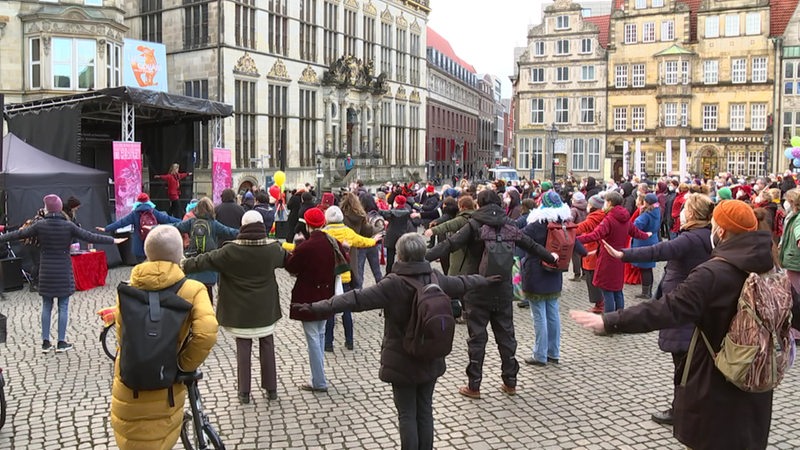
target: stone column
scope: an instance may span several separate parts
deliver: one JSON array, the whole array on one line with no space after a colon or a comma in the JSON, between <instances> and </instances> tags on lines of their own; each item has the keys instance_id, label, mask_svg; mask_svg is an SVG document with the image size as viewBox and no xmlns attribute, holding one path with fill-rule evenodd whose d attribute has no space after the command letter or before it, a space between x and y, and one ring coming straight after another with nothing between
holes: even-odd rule
<instances>
[{"instance_id":1,"label":"stone column","mask_svg":"<svg viewBox=\"0 0 800 450\"><path fill-rule=\"evenodd\" d=\"M340 147L341 150L347 153L351 153L351 149L346 148L347 124L347 104L344 100L339 103L340 129L339 136L335 137L335 138L339 139Z\"/></svg>"}]
</instances>

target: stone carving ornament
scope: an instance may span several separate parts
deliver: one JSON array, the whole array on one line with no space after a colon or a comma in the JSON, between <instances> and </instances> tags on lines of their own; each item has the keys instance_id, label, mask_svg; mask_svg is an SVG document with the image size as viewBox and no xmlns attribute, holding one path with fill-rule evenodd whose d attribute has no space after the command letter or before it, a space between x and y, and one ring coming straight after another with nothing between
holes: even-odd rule
<instances>
[{"instance_id":1,"label":"stone carving ornament","mask_svg":"<svg viewBox=\"0 0 800 450\"><path fill-rule=\"evenodd\" d=\"M233 72L239 74L256 77L260 76L254 60L249 54L250 53L245 52L237 61L234 67Z\"/></svg>"},{"instance_id":2,"label":"stone carving ornament","mask_svg":"<svg viewBox=\"0 0 800 450\"><path fill-rule=\"evenodd\" d=\"M299 82L304 84L319 85L319 80L318 76L316 72L309 64L303 71L299 80Z\"/></svg>"},{"instance_id":3,"label":"stone carving ornament","mask_svg":"<svg viewBox=\"0 0 800 450\"><path fill-rule=\"evenodd\" d=\"M332 63L328 70L324 74L322 80L322 84L326 86L332 86L343 89L353 89L361 91L369 91L376 95L380 95L385 92L387 75L384 72L376 77L374 75L374 63L370 60L364 61L351 55L347 55L338 59Z\"/></svg>"},{"instance_id":4,"label":"stone carving ornament","mask_svg":"<svg viewBox=\"0 0 800 450\"><path fill-rule=\"evenodd\" d=\"M269 78L284 80L290 80L290 75L289 77L288 71L282 59L277 59L274 64L267 76Z\"/></svg>"}]
</instances>

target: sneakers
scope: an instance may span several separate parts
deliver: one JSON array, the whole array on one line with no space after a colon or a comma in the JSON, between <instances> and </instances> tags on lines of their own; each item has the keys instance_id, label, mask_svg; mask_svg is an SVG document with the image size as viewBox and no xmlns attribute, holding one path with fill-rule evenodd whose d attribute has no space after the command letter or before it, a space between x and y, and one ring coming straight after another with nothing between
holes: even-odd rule
<instances>
[{"instance_id":1,"label":"sneakers","mask_svg":"<svg viewBox=\"0 0 800 450\"><path fill-rule=\"evenodd\" d=\"M550 363L555 364L559 364L559 359L555 358L547 357L547 362Z\"/></svg>"},{"instance_id":2,"label":"sneakers","mask_svg":"<svg viewBox=\"0 0 800 450\"><path fill-rule=\"evenodd\" d=\"M44 340L42 346L41 345L42 353L46 354L50 352L53 348L53 347L50 341Z\"/></svg>"},{"instance_id":3,"label":"sneakers","mask_svg":"<svg viewBox=\"0 0 800 450\"><path fill-rule=\"evenodd\" d=\"M304 391L313 392L321 392L323 393L328 391L328 387L321 388L317 388L308 383L301 384L298 388Z\"/></svg>"},{"instance_id":4,"label":"sneakers","mask_svg":"<svg viewBox=\"0 0 800 450\"><path fill-rule=\"evenodd\" d=\"M512 396L516 395L516 389L517 388L508 386L504 383L500 386L500 390L507 395Z\"/></svg>"},{"instance_id":5,"label":"sneakers","mask_svg":"<svg viewBox=\"0 0 800 450\"><path fill-rule=\"evenodd\" d=\"M530 357L526 357L524 360L525 363L529 365L540 366L546 366L547 362L542 362Z\"/></svg>"},{"instance_id":6,"label":"sneakers","mask_svg":"<svg viewBox=\"0 0 800 450\"><path fill-rule=\"evenodd\" d=\"M463 396L473 399L479 399L481 398L480 391L478 390L473 390L468 387L468 386L464 386L460 388L458 392Z\"/></svg>"},{"instance_id":7,"label":"sneakers","mask_svg":"<svg viewBox=\"0 0 800 450\"><path fill-rule=\"evenodd\" d=\"M70 343L65 342L67 341L58 341L56 349L56 353L63 353L73 349L73 345Z\"/></svg>"}]
</instances>

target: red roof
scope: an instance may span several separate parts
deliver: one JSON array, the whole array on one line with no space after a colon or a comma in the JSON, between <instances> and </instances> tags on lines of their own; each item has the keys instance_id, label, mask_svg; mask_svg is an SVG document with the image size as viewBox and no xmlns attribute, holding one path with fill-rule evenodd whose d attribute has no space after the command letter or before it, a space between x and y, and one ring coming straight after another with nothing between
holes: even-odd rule
<instances>
[{"instance_id":1,"label":"red roof","mask_svg":"<svg viewBox=\"0 0 800 450\"><path fill-rule=\"evenodd\" d=\"M601 47L606 48L609 40L610 15L604 15L600 16L596 16L584 17L583 21L591 23L597 26L599 30L598 40Z\"/></svg>"},{"instance_id":2,"label":"red roof","mask_svg":"<svg viewBox=\"0 0 800 450\"><path fill-rule=\"evenodd\" d=\"M770 17L770 36L780 36L784 34L786 28L798 5L798 0L771 0Z\"/></svg>"},{"instance_id":3,"label":"red roof","mask_svg":"<svg viewBox=\"0 0 800 450\"><path fill-rule=\"evenodd\" d=\"M476 73L475 67L463 60L457 55L448 41L428 26L426 31L427 35L427 47L431 47L435 49L463 67L470 72L474 74Z\"/></svg>"}]
</instances>

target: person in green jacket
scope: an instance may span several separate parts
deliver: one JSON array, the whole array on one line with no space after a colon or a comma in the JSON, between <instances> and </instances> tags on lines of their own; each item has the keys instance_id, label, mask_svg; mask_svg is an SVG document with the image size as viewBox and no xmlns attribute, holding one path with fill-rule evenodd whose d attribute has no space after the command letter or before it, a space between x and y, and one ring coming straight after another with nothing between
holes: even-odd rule
<instances>
[{"instance_id":1,"label":"person in green jacket","mask_svg":"<svg viewBox=\"0 0 800 450\"><path fill-rule=\"evenodd\" d=\"M428 238L434 235L439 236L446 236L460 230L463 226L467 224L472 215L476 211L474 199L470 196L461 196L458 201L459 212L455 218L426 230L424 235ZM464 248L453 251L450 255L450 263L447 275L452 276L474 274L478 268L470 268L467 256L468 249Z\"/></svg>"},{"instance_id":2,"label":"person in green jacket","mask_svg":"<svg viewBox=\"0 0 800 450\"><path fill-rule=\"evenodd\" d=\"M786 192L783 206L787 214L784 220L784 231L779 244L779 252L780 264L787 272L790 281L795 291L800 292L800 220L797 220L800 215L800 189L796 188Z\"/></svg>"}]
</instances>

